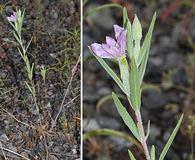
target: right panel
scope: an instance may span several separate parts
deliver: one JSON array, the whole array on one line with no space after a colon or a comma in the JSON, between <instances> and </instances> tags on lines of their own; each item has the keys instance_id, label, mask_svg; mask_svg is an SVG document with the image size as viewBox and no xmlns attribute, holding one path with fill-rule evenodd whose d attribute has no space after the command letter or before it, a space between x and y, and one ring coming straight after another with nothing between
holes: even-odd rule
<instances>
[{"instance_id":1,"label":"right panel","mask_svg":"<svg viewBox=\"0 0 195 160\"><path fill-rule=\"evenodd\" d=\"M195 67L194 58L194 24L192 20L193 16L193 2L186 3L176 0L171 2L167 1L137 1L108 0L104 1L84 1L83 7L83 90L83 160L142 160L169 159L180 160L193 159L193 141L195 130L194 100L195 96L194 85L195 87L194 76Z\"/></svg>"}]
</instances>

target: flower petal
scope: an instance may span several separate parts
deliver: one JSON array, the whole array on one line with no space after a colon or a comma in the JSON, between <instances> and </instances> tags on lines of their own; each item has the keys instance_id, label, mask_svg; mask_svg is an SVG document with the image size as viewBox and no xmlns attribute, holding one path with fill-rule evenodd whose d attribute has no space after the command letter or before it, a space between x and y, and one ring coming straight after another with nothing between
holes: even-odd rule
<instances>
[{"instance_id":1,"label":"flower petal","mask_svg":"<svg viewBox=\"0 0 195 160\"><path fill-rule=\"evenodd\" d=\"M120 35L124 30L125 29L117 25L114 25L115 38L118 39Z\"/></svg>"},{"instance_id":2,"label":"flower petal","mask_svg":"<svg viewBox=\"0 0 195 160\"><path fill-rule=\"evenodd\" d=\"M102 44L102 48L111 55L112 55L113 58L116 58L120 56L120 50L118 49L114 46L110 46L107 44Z\"/></svg>"},{"instance_id":3,"label":"flower petal","mask_svg":"<svg viewBox=\"0 0 195 160\"><path fill-rule=\"evenodd\" d=\"M15 22L17 20L17 16L16 12L12 12L14 13L9 17L7 17L8 21L13 22Z\"/></svg>"},{"instance_id":4,"label":"flower petal","mask_svg":"<svg viewBox=\"0 0 195 160\"><path fill-rule=\"evenodd\" d=\"M126 38L127 34L127 31L125 30L121 32L121 35L120 33L118 40L117 38L117 42L120 46L120 51L123 55L125 53L126 47L127 43L126 45L127 41L126 43L127 36Z\"/></svg>"},{"instance_id":5,"label":"flower petal","mask_svg":"<svg viewBox=\"0 0 195 160\"><path fill-rule=\"evenodd\" d=\"M97 43L93 43L91 46L92 51L98 56L104 58L114 58L113 55L112 55L103 49L102 45Z\"/></svg>"},{"instance_id":6,"label":"flower petal","mask_svg":"<svg viewBox=\"0 0 195 160\"><path fill-rule=\"evenodd\" d=\"M117 43L116 42L113 38L106 36L106 43L110 46L116 46Z\"/></svg>"}]
</instances>

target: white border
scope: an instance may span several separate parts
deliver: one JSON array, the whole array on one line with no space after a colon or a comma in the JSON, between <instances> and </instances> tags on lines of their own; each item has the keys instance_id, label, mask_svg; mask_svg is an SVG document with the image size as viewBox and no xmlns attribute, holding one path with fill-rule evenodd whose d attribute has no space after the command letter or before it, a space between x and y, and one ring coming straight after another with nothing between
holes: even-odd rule
<instances>
[{"instance_id":1,"label":"white border","mask_svg":"<svg viewBox=\"0 0 195 160\"><path fill-rule=\"evenodd\" d=\"M81 160L83 160L83 0L80 0L80 31L81 29L80 34L80 53L81 55L80 68L81 66L80 73L81 71L80 76L81 74L80 79L80 87L81 85L80 90L80 116L81 114L80 118L81 116L80 125L80 134L81 138L79 139L81 139L80 146L80 154Z\"/></svg>"}]
</instances>

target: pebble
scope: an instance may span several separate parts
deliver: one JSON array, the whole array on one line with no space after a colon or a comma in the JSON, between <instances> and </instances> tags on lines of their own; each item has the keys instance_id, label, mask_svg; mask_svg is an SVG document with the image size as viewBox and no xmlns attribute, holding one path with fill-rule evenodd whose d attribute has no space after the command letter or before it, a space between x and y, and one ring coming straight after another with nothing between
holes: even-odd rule
<instances>
[{"instance_id":1,"label":"pebble","mask_svg":"<svg viewBox=\"0 0 195 160\"><path fill-rule=\"evenodd\" d=\"M123 124L122 124L117 120L114 118L113 118L106 116L98 116L98 124L99 124L101 128L108 128L116 130L119 130L120 128Z\"/></svg>"},{"instance_id":2,"label":"pebble","mask_svg":"<svg viewBox=\"0 0 195 160\"><path fill-rule=\"evenodd\" d=\"M143 98L143 102L144 106L145 106L149 109L159 109L167 104L167 99L166 95L163 95L165 94L156 90L151 90L153 89L146 91L145 92Z\"/></svg>"},{"instance_id":3,"label":"pebble","mask_svg":"<svg viewBox=\"0 0 195 160\"><path fill-rule=\"evenodd\" d=\"M97 121L95 120L97 119L90 119L84 118L83 121L84 130L83 128L84 132L92 131L93 130L100 129L100 127Z\"/></svg>"}]
</instances>

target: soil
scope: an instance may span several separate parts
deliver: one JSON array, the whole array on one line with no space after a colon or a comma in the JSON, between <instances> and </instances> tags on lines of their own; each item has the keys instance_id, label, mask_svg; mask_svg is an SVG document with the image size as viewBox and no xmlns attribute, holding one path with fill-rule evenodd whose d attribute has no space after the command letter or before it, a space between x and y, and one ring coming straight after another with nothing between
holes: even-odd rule
<instances>
[{"instance_id":1,"label":"soil","mask_svg":"<svg viewBox=\"0 0 195 160\"><path fill-rule=\"evenodd\" d=\"M56 1L54 0L16 0L10 1L2 0L0 3L0 159L8 159L10 160L25 159L37 160L35 159L62 160L75 160L80 158L80 0L69 0L65 1L61 0ZM16 43L12 43L14 39L11 28L6 17L11 15L16 8L21 10L25 10L25 14L22 35L26 45L32 37L32 41L27 54L31 63L35 64L33 79L36 87L36 97L40 111L37 115L34 99L25 84L28 80L25 65L17 50ZM47 68L45 84L40 73L40 67L43 65Z\"/></svg>"}]
</instances>

